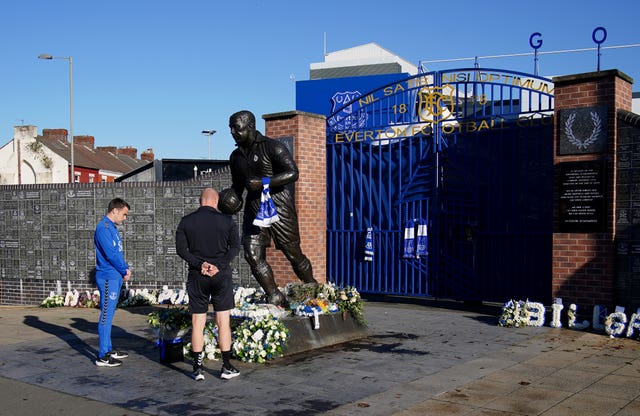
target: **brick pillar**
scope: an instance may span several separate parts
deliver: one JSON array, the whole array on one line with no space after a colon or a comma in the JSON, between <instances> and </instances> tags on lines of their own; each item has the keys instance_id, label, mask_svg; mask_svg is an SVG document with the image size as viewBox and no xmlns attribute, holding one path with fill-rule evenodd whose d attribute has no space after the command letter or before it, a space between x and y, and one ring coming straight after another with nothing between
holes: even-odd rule
<instances>
[{"instance_id":1,"label":"brick pillar","mask_svg":"<svg viewBox=\"0 0 640 416\"><path fill-rule=\"evenodd\" d=\"M630 111L632 99L631 87L633 80L616 69L597 72L558 77L553 79L555 100L554 165L554 207L552 281L552 298L561 297L565 305L576 303L582 311L589 311L594 305L615 306L615 264L616 260L615 243L615 187L617 128L616 109L621 108ZM566 162L595 162L604 168L604 224L601 230L594 232L560 232L560 216L559 205L561 189L560 166ZM606 131L606 141L602 152L577 154L560 154L560 135L566 133L566 126L559 117L559 111L599 106L606 106L606 120L603 124Z\"/></svg>"},{"instance_id":2,"label":"brick pillar","mask_svg":"<svg viewBox=\"0 0 640 416\"><path fill-rule=\"evenodd\" d=\"M297 111L263 115L265 122L265 135L272 138L293 137L293 156L299 170L299 177L295 187L295 199L298 216L302 249L304 253L311 261L315 279L319 282L326 282L326 135L325 131L326 121L325 116ZM274 272L277 284L281 287L290 282L299 282L291 268L290 264L281 252L271 247L267 249L267 259Z\"/></svg>"}]
</instances>

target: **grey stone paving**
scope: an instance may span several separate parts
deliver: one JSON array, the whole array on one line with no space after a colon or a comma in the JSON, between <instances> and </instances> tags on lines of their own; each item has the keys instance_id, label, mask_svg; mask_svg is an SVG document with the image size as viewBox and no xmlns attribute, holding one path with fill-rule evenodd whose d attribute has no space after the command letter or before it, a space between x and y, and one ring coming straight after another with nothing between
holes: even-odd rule
<instances>
[{"instance_id":1,"label":"grey stone paving","mask_svg":"<svg viewBox=\"0 0 640 416\"><path fill-rule=\"evenodd\" d=\"M209 363L205 382L194 382L189 376L190 362L162 364L145 320L148 310L141 308L118 310L114 323L114 345L131 353L120 368L100 368L95 366L97 310L62 308L51 309L0 307L0 415L191 415L396 415L526 415L530 414L591 416L607 414L621 416L640 414L640 341L625 339L611 339L603 335L547 327L503 328L497 326L498 308L485 308L469 311L454 303L443 309L434 302L419 304L368 302L365 315L370 324L368 337L359 340L285 357L263 364L236 363L242 374L236 379L225 381L218 379L220 362Z\"/></svg>"}]
</instances>

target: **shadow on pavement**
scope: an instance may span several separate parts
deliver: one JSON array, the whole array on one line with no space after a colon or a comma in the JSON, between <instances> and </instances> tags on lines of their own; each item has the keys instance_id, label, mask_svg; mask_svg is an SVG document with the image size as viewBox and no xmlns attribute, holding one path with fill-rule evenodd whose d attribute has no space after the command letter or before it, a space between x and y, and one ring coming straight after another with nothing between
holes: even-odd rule
<instances>
[{"instance_id":1,"label":"shadow on pavement","mask_svg":"<svg viewBox=\"0 0 640 416\"><path fill-rule=\"evenodd\" d=\"M53 335L64 341L72 348L92 361L94 361L97 354L97 350L89 345L68 328L42 321L38 316L26 315L23 322L27 325ZM86 326L88 321L81 319L73 319L79 321L83 321L82 326Z\"/></svg>"}]
</instances>

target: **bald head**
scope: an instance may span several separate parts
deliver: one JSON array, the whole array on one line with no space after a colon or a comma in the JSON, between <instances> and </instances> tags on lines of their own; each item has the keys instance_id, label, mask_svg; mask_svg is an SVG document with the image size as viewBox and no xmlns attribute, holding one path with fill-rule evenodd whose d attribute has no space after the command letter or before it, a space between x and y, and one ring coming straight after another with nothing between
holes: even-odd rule
<instances>
[{"instance_id":1,"label":"bald head","mask_svg":"<svg viewBox=\"0 0 640 416\"><path fill-rule=\"evenodd\" d=\"M217 209L218 201L218 193L215 189L211 188L205 188L202 192L200 198L200 206L208 206Z\"/></svg>"}]
</instances>

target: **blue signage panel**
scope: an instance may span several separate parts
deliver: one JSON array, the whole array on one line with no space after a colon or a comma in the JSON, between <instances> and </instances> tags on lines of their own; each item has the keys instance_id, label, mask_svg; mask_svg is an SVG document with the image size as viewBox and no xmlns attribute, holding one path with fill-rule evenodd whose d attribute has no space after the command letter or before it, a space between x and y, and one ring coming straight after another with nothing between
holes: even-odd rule
<instances>
[{"instance_id":1,"label":"blue signage panel","mask_svg":"<svg viewBox=\"0 0 640 416\"><path fill-rule=\"evenodd\" d=\"M296 81L296 110L301 111L328 116L348 101L356 97L385 85L393 83L406 78L410 75L406 73L391 74L323 79L318 80Z\"/></svg>"}]
</instances>

